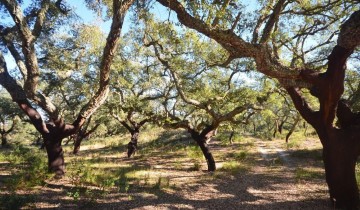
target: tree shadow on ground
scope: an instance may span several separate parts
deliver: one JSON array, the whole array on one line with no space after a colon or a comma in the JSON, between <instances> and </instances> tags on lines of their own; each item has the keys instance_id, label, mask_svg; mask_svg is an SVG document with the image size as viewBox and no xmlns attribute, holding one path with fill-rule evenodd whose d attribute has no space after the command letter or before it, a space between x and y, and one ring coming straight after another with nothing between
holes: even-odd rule
<instances>
[{"instance_id":1,"label":"tree shadow on ground","mask_svg":"<svg viewBox=\"0 0 360 210\"><path fill-rule=\"evenodd\" d=\"M251 171L242 171L232 175L225 173L219 175L200 171L194 172L190 171L183 165L179 168L172 167L177 163L172 155L166 155L161 151L151 152L145 159L140 155L130 159L123 157L106 157L106 162L119 163L125 163L137 167L141 167L162 172L171 170L175 173L166 176L170 179L170 185L163 188L158 186L139 187L135 186L126 193L113 189L107 192L100 191L96 189L91 189L92 195L85 195L83 191L87 190L60 184L48 184L35 192L23 192L22 194L0 193L1 197L7 197L4 204L5 208L12 205L17 208L28 207L36 203L36 208L52 209L219 209L223 210L234 209L303 209L314 209L321 210L332 209L327 198L328 194L326 188L321 188L305 190L298 190L297 182L291 177L287 176L284 172L291 171L293 167L304 167L308 161L296 161L296 165L289 166L285 164L281 166L281 170L277 166L270 170L257 172ZM190 142L186 137L174 137L166 133L153 142L143 144L143 148L155 148L160 149L177 145L184 146L185 141ZM87 150L81 155L108 155L114 153L114 147ZM262 159L260 152L256 152L251 155L257 157L252 166L257 167L269 168L269 162ZM189 179L196 179L195 183L187 184L186 182L172 187L172 181L178 178ZM310 150L297 154L296 158L301 158L307 154L316 157L319 151ZM239 143L225 147L226 152L229 148L235 149L240 147ZM104 169L104 173L109 170L121 170L121 167L111 167ZM213 148L219 153L222 148L214 143ZM80 191L80 197L76 199L72 193ZM165 166L158 169L154 166L156 164ZM315 182L309 182L308 188ZM188 164L185 159L181 164ZM125 146L117 149L125 150ZM276 158L276 153L272 154ZM322 179L322 184L326 183Z\"/></svg>"}]
</instances>

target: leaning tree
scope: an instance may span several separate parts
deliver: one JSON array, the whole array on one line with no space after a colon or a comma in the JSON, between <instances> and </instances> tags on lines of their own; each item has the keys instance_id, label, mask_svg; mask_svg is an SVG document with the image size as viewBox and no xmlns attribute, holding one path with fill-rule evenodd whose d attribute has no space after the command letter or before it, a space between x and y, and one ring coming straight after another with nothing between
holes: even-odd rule
<instances>
[{"instance_id":1,"label":"leaning tree","mask_svg":"<svg viewBox=\"0 0 360 210\"><path fill-rule=\"evenodd\" d=\"M243 1L200 1L196 1L156 0L161 4L175 13L180 23L214 40L228 52L228 59L223 63L227 64L237 59L247 59L253 61L256 65L255 70L279 81L291 97L296 108L304 119L313 126L319 137L323 147L323 158L327 182L331 201L338 207L343 207L349 209L356 209L359 202L359 193L355 173L355 165L360 152L360 136L358 115L341 99L344 89L344 80L346 72L346 64L360 44L360 19L359 2L351 0L341 1L337 0L327 1L298 1L286 0L253 2L247 7ZM319 101L319 107L312 107L307 101L303 94L306 89Z\"/></svg>"},{"instance_id":2,"label":"leaning tree","mask_svg":"<svg viewBox=\"0 0 360 210\"><path fill-rule=\"evenodd\" d=\"M125 14L135 0L115 0L108 7L112 14L112 22L100 60L100 64L96 67L99 77L97 89L89 101L83 107L74 119L72 123L66 123L61 112L52 99L42 89L46 84L40 80L40 76L46 73L41 64L46 61L47 49L42 49L40 43L56 33L60 33L69 28L61 27L69 15L71 16L72 12L61 0L53 1L49 0L41 1L34 1L29 5L27 9L23 9L22 1L0 0L0 11L12 18L13 22L0 23L1 50L0 53L0 84L8 91L12 98L30 119L31 122L43 137L48 157L48 166L50 171L54 172L59 176L63 175L65 169L63 151L61 145L63 138L67 137L77 132L83 125L86 121L106 99L109 91L109 80L110 68L117 46L124 20ZM19 72L16 77L10 74L7 65L9 61L5 60L4 54L9 52L15 61ZM65 61L57 67L69 65ZM81 49L86 48L86 46L77 46ZM41 115L46 112L46 117Z\"/></svg>"}]
</instances>

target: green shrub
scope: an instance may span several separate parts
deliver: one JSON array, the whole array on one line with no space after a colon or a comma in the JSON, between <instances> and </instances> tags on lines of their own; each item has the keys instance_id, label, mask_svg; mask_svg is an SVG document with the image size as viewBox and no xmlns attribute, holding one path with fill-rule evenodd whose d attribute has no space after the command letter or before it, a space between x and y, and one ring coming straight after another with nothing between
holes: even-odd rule
<instances>
[{"instance_id":1,"label":"green shrub","mask_svg":"<svg viewBox=\"0 0 360 210\"><path fill-rule=\"evenodd\" d=\"M46 160L45 154L35 150L21 146L17 146L13 150L8 157L8 160L12 166L12 168L16 168L17 170L16 174L9 179L5 180L5 183L9 189L14 190L21 188L30 188L36 186L43 185L45 184L45 180L49 178L51 174L48 173L47 158Z\"/></svg>"}]
</instances>

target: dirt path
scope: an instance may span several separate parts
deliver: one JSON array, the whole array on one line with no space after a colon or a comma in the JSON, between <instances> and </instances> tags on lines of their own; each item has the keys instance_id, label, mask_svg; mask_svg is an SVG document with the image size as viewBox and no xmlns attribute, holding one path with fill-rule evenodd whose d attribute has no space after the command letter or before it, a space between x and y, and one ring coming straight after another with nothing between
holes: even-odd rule
<instances>
[{"instance_id":1,"label":"dirt path","mask_svg":"<svg viewBox=\"0 0 360 210\"><path fill-rule=\"evenodd\" d=\"M296 160L292 159L288 151L283 150L274 142L269 143L254 139L256 145L254 149L259 151L254 151L254 165L250 171L237 173L230 176L218 178L214 179L212 174L204 174L193 172L187 172L178 176L186 178L187 183L185 183L175 190L166 190L159 194L155 194L145 196L133 195L132 200L128 200L116 203L124 209L215 209L223 210L234 209L250 209L263 210L287 209L328 210L332 209L327 199L328 194L326 186L323 179L301 181L295 180L295 173L297 168L302 166ZM221 147L215 144L212 145L213 154L224 152ZM114 208L115 203L101 205L102 208ZM240 145L232 145L233 150ZM223 163L218 160L218 166Z\"/></svg>"}]
</instances>

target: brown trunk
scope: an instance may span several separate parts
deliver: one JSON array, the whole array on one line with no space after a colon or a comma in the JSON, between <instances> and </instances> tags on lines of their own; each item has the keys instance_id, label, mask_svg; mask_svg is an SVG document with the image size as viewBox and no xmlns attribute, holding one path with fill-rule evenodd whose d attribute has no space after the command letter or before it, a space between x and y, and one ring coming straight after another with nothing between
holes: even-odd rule
<instances>
[{"instance_id":1,"label":"brown trunk","mask_svg":"<svg viewBox=\"0 0 360 210\"><path fill-rule=\"evenodd\" d=\"M80 149L81 143L84 138L82 135L79 134L74 137L75 138L74 145L73 154L78 154L78 153Z\"/></svg>"},{"instance_id":2,"label":"brown trunk","mask_svg":"<svg viewBox=\"0 0 360 210\"><path fill-rule=\"evenodd\" d=\"M216 164L213 156L206 142L211 139L212 135L213 135L216 133L216 129L214 129L210 127L206 128L201 132L201 134L196 131L193 129L189 128L188 131L191 135L192 139L193 138L200 148L207 162L208 170L209 171L215 171L216 169Z\"/></svg>"},{"instance_id":3,"label":"brown trunk","mask_svg":"<svg viewBox=\"0 0 360 210\"><path fill-rule=\"evenodd\" d=\"M326 177L326 181L329 188L330 198L336 208L351 209L358 209L359 201L359 192L357 184L355 170L356 162L358 154L358 147L354 147L354 142L358 141L350 135L351 131L343 129L329 131L327 136L320 136L322 142L327 142L323 149L323 158L325 169Z\"/></svg>"},{"instance_id":4,"label":"brown trunk","mask_svg":"<svg viewBox=\"0 0 360 210\"><path fill-rule=\"evenodd\" d=\"M298 124L300 120L300 116L298 115L295 120L291 128L286 136L286 142L287 144L290 137L293 133L295 131L296 127Z\"/></svg>"},{"instance_id":5,"label":"brown trunk","mask_svg":"<svg viewBox=\"0 0 360 210\"><path fill-rule=\"evenodd\" d=\"M48 160L48 168L49 172L52 172L56 174L56 177L61 178L65 173L65 169L64 154L61 143L63 138L57 133L51 133L50 131L50 133L43 135L45 147L47 152Z\"/></svg>"},{"instance_id":6,"label":"brown trunk","mask_svg":"<svg viewBox=\"0 0 360 210\"><path fill-rule=\"evenodd\" d=\"M2 146L6 146L7 144L7 134L1 134L1 144Z\"/></svg>"},{"instance_id":7,"label":"brown trunk","mask_svg":"<svg viewBox=\"0 0 360 210\"><path fill-rule=\"evenodd\" d=\"M129 158L136 153L137 149L137 145L139 136L139 132L138 130L136 131L131 132L131 140L128 144L128 153L127 151L128 158Z\"/></svg>"},{"instance_id":8,"label":"brown trunk","mask_svg":"<svg viewBox=\"0 0 360 210\"><path fill-rule=\"evenodd\" d=\"M49 172L53 172L59 177L61 177L64 173L65 175L65 168L64 155L63 150L61 145L62 139L59 139L55 137L53 139L47 138L43 141L45 141L45 147L47 152L48 158L48 166Z\"/></svg>"},{"instance_id":9,"label":"brown trunk","mask_svg":"<svg viewBox=\"0 0 360 210\"><path fill-rule=\"evenodd\" d=\"M208 170L209 171L215 171L216 169L216 164L213 156L212 153L211 153L205 138L200 138L202 137L195 139L196 143L198 144L201 149L204 156L207 162Z\"/></svg>"},{"instance_id":10,"label":"brown trunk","mask_svg":"<svg viewBox=\"0 0 360 210\"><path fill-rule=\"evenodd\" d=\"M233 138L235 134L235 132L236 131L232 130L229 137L230 144L233 144Z\"/></svg>"}]
</instances>

